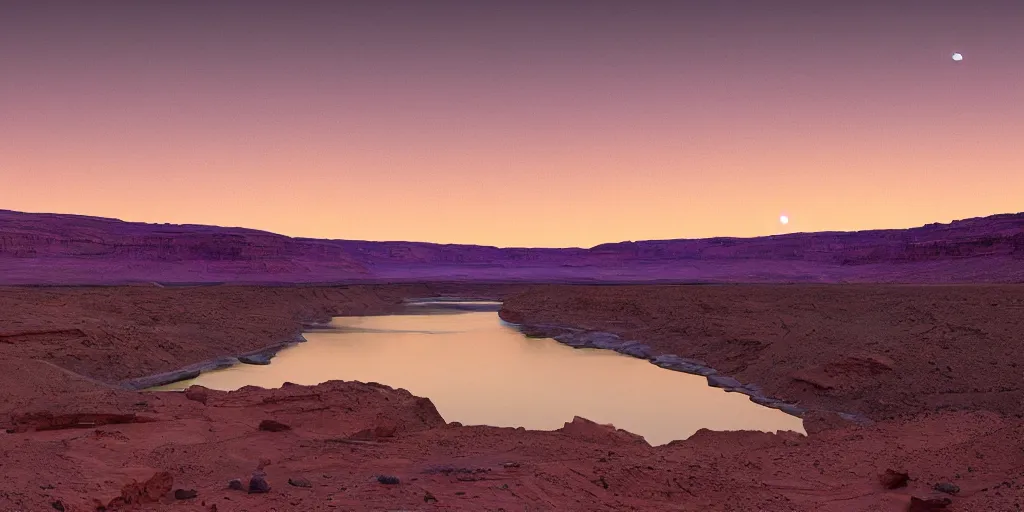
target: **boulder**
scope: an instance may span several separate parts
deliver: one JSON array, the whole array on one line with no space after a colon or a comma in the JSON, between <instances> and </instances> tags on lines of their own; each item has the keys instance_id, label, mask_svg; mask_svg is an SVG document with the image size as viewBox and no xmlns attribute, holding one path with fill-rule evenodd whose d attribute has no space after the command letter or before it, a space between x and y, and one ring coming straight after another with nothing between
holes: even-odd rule
<instances>
[{"instance_id":1,"label":"boulder","mask_svg":"<svg viewBox=\"0 0 1024 512\"><path fill-rule=\"evenodd\" d=\"M643 437L615 427L609 424L600 424L584 418L577 416L570 422L566 422L563 427L557 431L577 438L593 441L605 442L610 441L619 443L640 444L648 444Z\"/></svg>"},{"instance_id":2,"label":"boulder","mask_svg":"<svg viewBox=\"0 0 1024 512\"><path fill-rule=\"evenodd\" d=\"M184 393L185 398L194 401L201 403L205 405L207 402L209 394L207 388L202 386L194 385L186 389Z\"/></svg>"},{"instance_id":3,"label":"boulder","mask_svg":"<svg viewBox=\"0 0 1024 512\"><path fill-rule=\"evenodd\" d=\"M888 469L878 478L882 486L887 489L894 489L906 487L909 480L909 476L908 473L896 471Z\"/></svg>"},{"instance_id":4,"label":"boulder","mask_svg":"<svg viewBox=\"0 0 1024 512\"><path fill-rule=\"evenodd\" d=\"M258 354L243 355L238 357L238 361L245 364L256 365L270 365L272 356L267 354L258 353Z\"/></svg>"},{"instance_id":5,"label":"boulder","mask_svg":"<svg viewBox=\"0 0 1024 512\"><path fill-rule=\"evenodd\" d=\"M266 481L265 476L262 472L255 472L251 477L249 482L248 493L253 494L265 493L269 492L271 488L268 482Z\"/></svg>"}]
</instances>

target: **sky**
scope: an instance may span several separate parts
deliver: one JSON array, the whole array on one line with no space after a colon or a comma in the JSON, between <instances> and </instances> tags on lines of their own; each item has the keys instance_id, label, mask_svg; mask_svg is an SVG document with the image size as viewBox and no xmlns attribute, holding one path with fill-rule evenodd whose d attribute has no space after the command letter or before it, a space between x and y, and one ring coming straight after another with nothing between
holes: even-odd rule
<instances>
[{"instance_id":1,"label":"sky","mask_svg":"<svg viewBox=\"0 0 1024 512\"><path fill-rule=\"evenodd\" d=\"M83 214L137 221L241 226L304 237L546 247L585 246L624 240L770 235L786 232L906 227L1024 210L1024 6L1020 0L850 2L733 0L698 2L575 0L558 1L224 1L0 0L0 209Z\"/></svg>"}]
</instances>

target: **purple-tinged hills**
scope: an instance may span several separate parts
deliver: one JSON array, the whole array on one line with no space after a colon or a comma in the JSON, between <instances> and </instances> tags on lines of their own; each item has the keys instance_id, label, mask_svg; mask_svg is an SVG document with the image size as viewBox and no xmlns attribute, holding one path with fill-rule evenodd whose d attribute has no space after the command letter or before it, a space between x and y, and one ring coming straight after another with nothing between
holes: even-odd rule
<instances>
[{"instance_id":1,"label":"purple-tinged hills","mask_svg":"<svg viewBox=\"0 0 1024 512\"><path fill-rule=\"evenodd\" d=\"M1005 214L908 229L849 232L802 233L752 238L723 238L607 243L588 249L508 248L404 242L378 242L292 238L258 230L195 225L144 224L84 216L24 213L0 210L0 284L116 284L134 282L193 283L213 282L278 283L411 281L416 280L577 282L877 282L934 283L969 282L1024 282L1024 214Z\"/></svg>"}]
</instances>

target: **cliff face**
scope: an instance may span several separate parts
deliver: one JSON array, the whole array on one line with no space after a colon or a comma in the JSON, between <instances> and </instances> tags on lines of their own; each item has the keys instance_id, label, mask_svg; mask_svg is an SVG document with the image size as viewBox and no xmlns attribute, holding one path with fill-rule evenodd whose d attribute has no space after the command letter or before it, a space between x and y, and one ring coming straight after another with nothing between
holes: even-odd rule
<instances>
[{"instance_id":1,"label":"cliff face","mask_svg":"<svg viewBox=\"0 0 1024 512\"><path fill-rule=\"evenodd\" d=\"M886 282L1024 282L1024 214L1007 214L901 230L807 233L743 239L726 238L608 243L589 249L533 249L420 243L298 239L256 230L189 225L145 224L90 217L0 211L0 284L56 283L114 283L133 281L206 282L309 282L438 279L467 280L713 281Z\"/></svg>"}]
</instances>

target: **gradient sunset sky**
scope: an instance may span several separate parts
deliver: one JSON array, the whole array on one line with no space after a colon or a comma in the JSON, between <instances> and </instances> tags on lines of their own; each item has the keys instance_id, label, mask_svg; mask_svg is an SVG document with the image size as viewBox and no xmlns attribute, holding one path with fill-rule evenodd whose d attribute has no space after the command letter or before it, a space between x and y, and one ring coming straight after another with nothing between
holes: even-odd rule
<instances>
[{"instance_id":1,"label":"gradient sunset sky","mask_svg":"<svg viewBox=\"0 0 1024 512\"><path fill-rule=\"evenodd\" d=\"M469 243L505 246L586 246L620 240L768 235L783 232L903 227L1024 210L1024 0L985 1L551 1L68 1L0 1L0 209L73 213L140 221L243 226L303 237ZM784 228L777 220L785 212L793 221Z\"/></svg>"}]
</instances>

